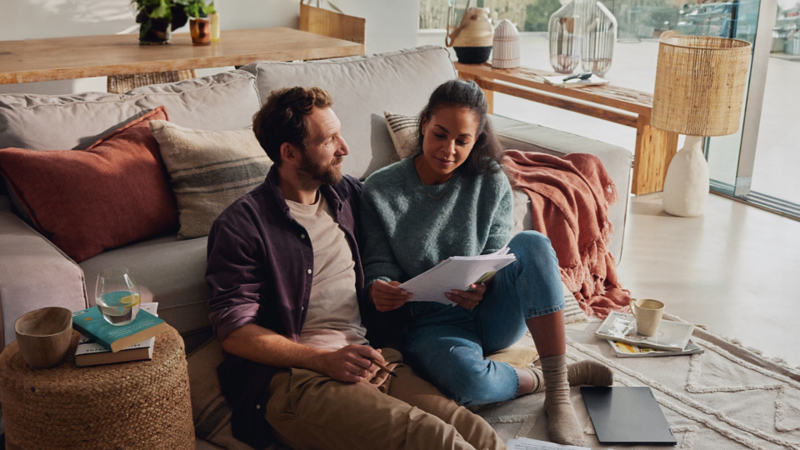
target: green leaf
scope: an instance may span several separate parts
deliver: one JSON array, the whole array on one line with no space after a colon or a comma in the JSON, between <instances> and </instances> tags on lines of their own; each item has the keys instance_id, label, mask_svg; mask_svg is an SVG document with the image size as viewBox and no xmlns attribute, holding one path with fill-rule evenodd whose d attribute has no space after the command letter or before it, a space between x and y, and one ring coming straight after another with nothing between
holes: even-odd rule
<instances>
[{"instance_id":1,"label":"green leaf","mask_svg":"<svg viewBox=\"0 0 800 450\"><path fill-rule=\"evenodd\" d=\"M166 19L170 19L171 14L169 0L158 0L158 4L155 9L152 10L149 15L152 18Z\"/></svg>"}]
</instances>

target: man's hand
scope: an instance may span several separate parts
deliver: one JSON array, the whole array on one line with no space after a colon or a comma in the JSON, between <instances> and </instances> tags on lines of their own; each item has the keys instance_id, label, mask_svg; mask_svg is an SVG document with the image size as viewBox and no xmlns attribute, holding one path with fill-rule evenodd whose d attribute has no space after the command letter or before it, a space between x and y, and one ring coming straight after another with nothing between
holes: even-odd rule
<instances>
[{"instance_id":1,"label":"man's hand","mask_svg":"<svg viewBox=\"0 0 800 450\"><path fill-rule=\"evenodd\" d=\"M313 370L327 375L333 379L338 381L354 383L360 382L366 379L371 379L379 368L370 361L374 359L383 364L387 364L380 352L368 346L362 345L349 345L334 352L325 353L317 358Z\"/></svg>"},{"instance_id":2,"label":"man's hand","mask_svg":"<svg viewBox=\"0 0 800 450\"><path fill-rule=\"evenodd\" d=\"M383 312L394 310L400 307L412 298L413 294L409 293L403 289L397 288L400 284L398 281L386 282L378 280L371 285L368 292L371 300L375 305L377 310Z\"/></svg>"},{"instance_id":3,"label":"man's hand","mask_svg":"<svg viewBox=\"0 0 800 450\"><path fill-rule=\"evenodd\" d=\"M453 290L444 294L447 299L466 309L470 310L476 307L482 299L487 288L485 284L480 283L470 285L470 291Z\"/></svg>"}]
</instances>

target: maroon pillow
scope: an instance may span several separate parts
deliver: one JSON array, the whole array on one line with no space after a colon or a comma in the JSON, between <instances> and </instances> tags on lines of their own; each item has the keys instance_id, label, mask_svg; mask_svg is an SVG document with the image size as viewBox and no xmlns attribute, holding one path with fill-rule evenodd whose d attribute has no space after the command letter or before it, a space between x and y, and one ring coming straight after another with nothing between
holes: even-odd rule
<instances>
[{"instance_id":1,"label":"maroon pillow","mask_svg":"<svg viewBox=\"0 0 800 450\"><path fill-rule=\"evenodd\" d=\"M159 107L100 140L85 150L54 150L42 151L12 148L0 150L0 174L6 179L38 230L74 260L80 262L104 251L155 235L177 229L178 223L177 209L161 159L158 144L150 131L149 120L168 120L165 107Z\"/></svg>"}]
</instances>

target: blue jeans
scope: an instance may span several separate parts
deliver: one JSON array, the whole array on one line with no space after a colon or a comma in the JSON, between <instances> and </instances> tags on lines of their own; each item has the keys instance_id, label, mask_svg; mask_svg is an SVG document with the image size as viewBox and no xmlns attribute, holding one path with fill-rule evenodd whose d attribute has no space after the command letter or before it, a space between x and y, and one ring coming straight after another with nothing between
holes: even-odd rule
<instances>
[{"instance_id":1,"label":"blue jeans","mask_svg":"<svg viewBox=\"0 0 800 450\"><path fill-rule=\"evenodd\" d=\"M407 334L404 353L414 369L446 395L463 405L478 405L514 399L519 387L519 380L514 368L506 363L492 361L484 356L510 346L517 342L527 330L525 319L554 313L564 308L563 294L557 259L549 239L536 231L523 231L512 238L508 245L517 260L499 271L480 303L473 310L431 302L416 302L411 304L412 320Z\"/></svg>"}]
</instances>

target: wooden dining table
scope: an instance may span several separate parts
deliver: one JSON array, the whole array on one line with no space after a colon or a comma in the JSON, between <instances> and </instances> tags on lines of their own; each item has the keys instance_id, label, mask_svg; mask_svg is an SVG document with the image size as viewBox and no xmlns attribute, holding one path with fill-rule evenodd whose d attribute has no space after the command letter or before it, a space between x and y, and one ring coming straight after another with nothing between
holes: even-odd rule
<instances>
[{"instance_id":1,"label":"wooden dining table","mask_svg":"<svg viewBox=\"0 0 800 450\"><path fill-rule=\"evenodd\" d=\"M361 55L365 53L365 45L289 28L277 27L271 28L232 30L222 30L220 41L207 45L193 45L189 33L174 33L168 45L139 45L138 36L133 34L71 37L13 41L0 41L0 84L9 84L155 72L244 65L257 60L284 61L322 59Z\"/></svg>"}]
</instances>

